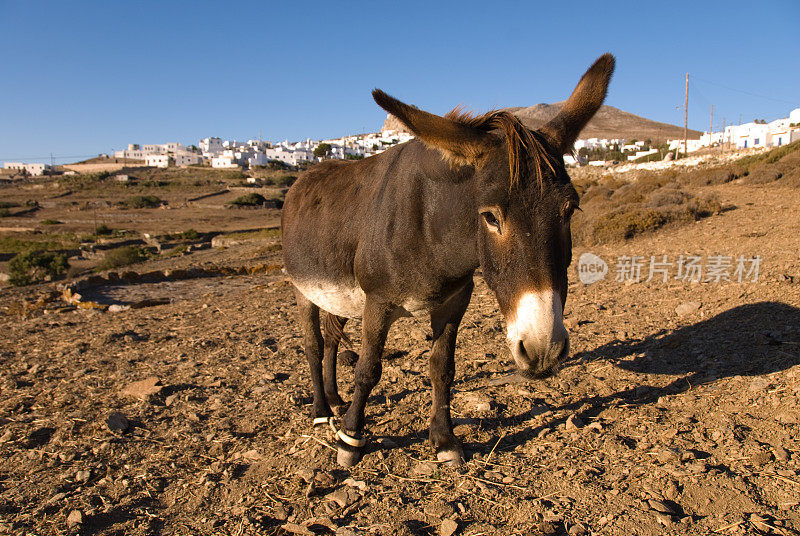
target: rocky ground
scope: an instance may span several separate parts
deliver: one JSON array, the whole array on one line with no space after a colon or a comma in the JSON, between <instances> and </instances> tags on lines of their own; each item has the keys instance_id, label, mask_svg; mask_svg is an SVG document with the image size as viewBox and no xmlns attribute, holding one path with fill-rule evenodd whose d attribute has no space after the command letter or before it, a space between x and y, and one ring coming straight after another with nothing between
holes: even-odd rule
<instances>
[{"instance_id":1,"label":"rocky ground","mask_svg":"<svg viewBox=\"0 0 800 536\"><path fill-rule=\"evenodd\" d=\"M558 376L530 383L514 378L495 299L478 275L476 291L460 331L453 407L457 433L464 441L469 460L461 470L437 465L427 442L429 325L403 318L389 332L383 377L368 406L369 453L356 469L337 468L330 431L311 429L309 376L293 317L293 294L280 272L186 279L180 285L157 282L118 287L104 295L123 302L130 296L171 297L171 304L112 312L63 304L47 285L0 291L0 532L12 534L382 534L531 534L608 535L800 533L800 223L794 215L800 192L789 187L728 184L709 188L734 209L681 228L663 230L622 243L575 251L575 258L590 250L609 264L606 280L584 286L572 267L566 322L572 335L572 357ZM691 282L657 276L647 282L650 255L676 262L680 254L762 257L758 282ZM139 268L144 271L215 262L232 265L280 265L278 248L239 244L224 250L213 249ZM619 256L644 256L641 281L616 281ZM352 368L340 363L340 390L346 399L351 392ZM357 341L358 323L347 328Z\"/></svg>"}]
</instances>

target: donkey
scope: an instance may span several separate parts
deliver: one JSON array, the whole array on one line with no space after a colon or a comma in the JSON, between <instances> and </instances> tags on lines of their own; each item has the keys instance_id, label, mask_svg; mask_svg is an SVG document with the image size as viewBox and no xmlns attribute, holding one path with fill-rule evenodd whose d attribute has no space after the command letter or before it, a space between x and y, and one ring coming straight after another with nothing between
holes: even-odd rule
<instances>
[{"instance_id":1,"label":"donkey","mask_svg":"<svg viewBox=\"0 0 800 536\"><path fill-rule=\"evenodd\" d=\"M377 89L372 94L378 105L401 121L417 138L362 161L327 161L314 166L299 177L286 195L282 216L283 247L286 270L296 290L297 314L313 384L313 424L333 423L332 406L344 405L337 388L336 367L338 347L347 319L362 318L362 349L355 366L353 395L337 433L337 463L347 467L359 462L366 446L364 434L366 402L382 373L381 358L388 330L398 317L430 315L433 343L428 365L433 389L429 439L439 461L456 465L464 462L462 446L453 433L450 408L457 331L473 292L473 274L479 266L506 320L508 344L520 374L533 379L552 375L569 353L569 336L563 324L563 309L567 294L567 269L571 261L570 219L580 200L565 169L563 154L571 152L577 136L603 103L614 68L614 56L605 53L588 69L558 114L538 130L529 130L507 110L477 115L456 109L441 117L410 106ZM324 339L320 328L320 309L327 313Z\"/></svg>"}]
</instances>

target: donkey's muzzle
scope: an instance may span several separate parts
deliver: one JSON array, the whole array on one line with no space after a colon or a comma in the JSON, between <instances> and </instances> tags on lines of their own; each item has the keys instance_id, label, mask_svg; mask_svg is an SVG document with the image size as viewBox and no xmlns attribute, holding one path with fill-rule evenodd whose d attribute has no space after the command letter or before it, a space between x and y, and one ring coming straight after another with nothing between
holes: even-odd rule
<instances>
[{"instance_id":1,"label":"donkey's muzzle","mask_svg":"<svg viewBox=\"0 0 800 536\"><path fill-rule=\"evenodd\" d=\"M511 345L512 354L522 376L533 379L545 378L555 374L569 354L569 338L565 330L562 337L555 341L527 340L521 339Z\"/></svg>"},{"instance_id":2,"label":"donkey's muzzle","mask_svg":"<svg viewBox=\"0 0 800 536\"><path fill-rule=\"evenodd\" d=\"M521 374L527 377L545 377L553 374L569 354L569 338L562 319L562 304L560 296L552 290L544 290L535 292L528 292L522 295L513 314L509 315L507 336L511 352Z\"/></svg>"}]
</instances>

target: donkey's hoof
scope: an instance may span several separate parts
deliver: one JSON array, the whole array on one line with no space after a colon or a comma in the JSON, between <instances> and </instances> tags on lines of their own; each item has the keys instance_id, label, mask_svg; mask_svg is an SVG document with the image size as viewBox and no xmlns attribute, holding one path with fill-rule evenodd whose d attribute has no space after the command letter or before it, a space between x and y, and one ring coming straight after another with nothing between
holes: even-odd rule
<instances>
[{"instance_id":1,"label":"donkey's hoof","mask_svg":"<svg viewBox=\"0 0 800 536\"><path fill-rule=\"evenodd\" d=\"M337 463L343 467L352 467L358 463L363 456L366 443L366 439L362 437L355 437L353 432L346 432L340 429L337 433L338 438L337 445Z\"/></svg>"},{"instance_id":2,"label":"donkey's hoof","mask_svg":"<svg viewBox=\"0 0 800 536\"><path fill-rule=\"evenodd\" d=\"M460 466L464 464L464 460L463 453L458 449L444 449L436 452L437 460L445 465L454 466Z\"/></svg>"},{"instance_id":3,"label":"donkey's hoof","mask_svg":"<svg viewBox=\"0 0 800 536\"><path fill-rule=\"evenodd\" d=\"M342 467L349 468L358 464L362 458L364 449L353 447L346 445L339 441L337 445L337 464Z\"/></svg>"},{"instance_id":4,"label":"donkey's hoof","mask_svg":"<svg viewBox=\"0 0 800 536\"><path fill-rule=\"evenodd\" d=\"M351 350L345 350L338 354L337 359L341 362L349 366L355 366L360 356L355 352Z\"/></svg>"}]
</instances>

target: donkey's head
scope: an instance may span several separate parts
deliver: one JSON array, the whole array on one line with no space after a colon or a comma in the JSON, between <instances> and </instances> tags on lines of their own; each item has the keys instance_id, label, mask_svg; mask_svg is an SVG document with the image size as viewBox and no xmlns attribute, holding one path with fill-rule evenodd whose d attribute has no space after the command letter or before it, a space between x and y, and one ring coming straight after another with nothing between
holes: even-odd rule
<instances>
[{"instance_id":1,"label":"donkey's head","mask_svg":"<svg viewBox=\"0 0 800 536\"><path fill-rule=\"evenodd\" d=\"M484 278L495 293L508 325L507 334L511 352L521 372L530 377L542 377L553 373L569 353L569 338L563 323L563 312L567 291L567 269L571 261L571 216L578 207L578 196L564 168L563 154L571 152L578 135L603 103L614 66L614 57L608 54L600 57L584 75L556 117L536 131L529 130L512 114L502 111L475 116L455 110L442 118L407 105L378 90L372 93L378 104L401 121L424 143L440 152L453 165L469 172L454 174L460 180L470 177L474 185L475 215L479 256Z\"/></svg>"}]
</instances>

